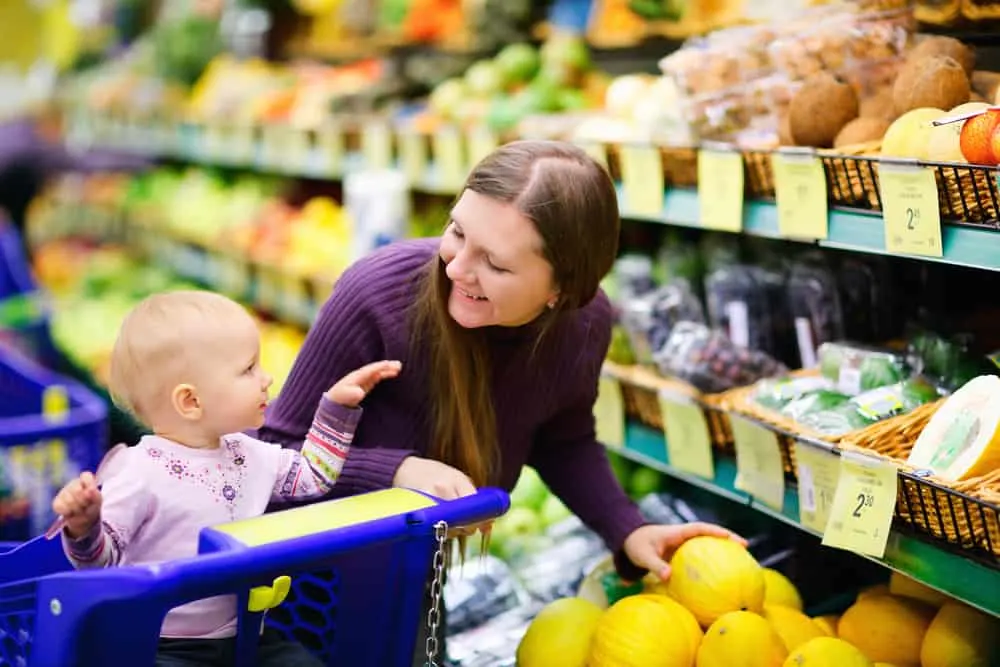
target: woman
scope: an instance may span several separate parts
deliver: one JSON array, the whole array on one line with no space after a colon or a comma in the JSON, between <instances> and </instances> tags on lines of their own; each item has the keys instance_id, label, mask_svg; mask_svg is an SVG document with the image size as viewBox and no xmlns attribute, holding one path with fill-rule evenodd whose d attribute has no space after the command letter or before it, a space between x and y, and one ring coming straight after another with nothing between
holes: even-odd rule
<instances>
[{"instance_id":1,"label":"woman","mask_svg":"<svg viewBox=\"0 0 1000 667\"><path fill-rule=\"evenodd\" d=\"M608 544L622 577L635 580L647 569L666 579L671 552L685 540L701 533L739 539L723 528L704 524L676 526L648 525L614 478L603 448L596 440L593 412L601 366L610 342L613 310L598 285L616 260L620 223L614 186L605 170L572 144L522 140L500 147L472 170L442 238L403 242L384 248L359 261L341 276L308 336L282 392L273 405L260 438L289 444L302 441L319 398L332 379L373 360L400 359L404 368L397 380L379 385L366 399L364 419L335 491L341 496L394 486L414 488L446 499L466 495L487 484L511 490L525 464L535 468L552 491Z\"/></svg>"}]
</instances>

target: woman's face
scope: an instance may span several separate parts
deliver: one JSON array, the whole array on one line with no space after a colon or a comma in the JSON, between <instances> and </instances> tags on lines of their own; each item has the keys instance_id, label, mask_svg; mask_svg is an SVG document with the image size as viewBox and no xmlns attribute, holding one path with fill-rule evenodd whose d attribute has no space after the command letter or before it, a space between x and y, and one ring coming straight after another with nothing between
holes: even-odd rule
<instances>
[{"instance_id":1,"label":"woman's face","mask_svg":"<svg viewBox=\"0 0 1000 667\"><path fill-rule=\"evenodd\" d=\"M441 241L439 253L451 283L448 304L449 313L458 324L466 328L490 326L519 326L534 320L559 294L554 284L552 267L542 256L543 241L532 223L513 206L466 189L453 209L450 222Z\"/></svg>"}]
</instances>

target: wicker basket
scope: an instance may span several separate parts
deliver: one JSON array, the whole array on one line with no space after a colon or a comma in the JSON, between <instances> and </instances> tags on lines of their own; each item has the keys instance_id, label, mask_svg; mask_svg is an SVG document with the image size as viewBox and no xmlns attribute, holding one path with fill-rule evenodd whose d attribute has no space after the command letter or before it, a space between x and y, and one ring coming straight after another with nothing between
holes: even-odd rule
<instances>
[{"instance_id":1,"label":"wicker basket","mask_svg":"<svg viewBox=\"0 0 1000 667\"><path fill-rule=\"evenodd\" d=\"M990 167L955 164L934 163L934 170L938 193L941 218L973 223L995 227L1000 219L1000 210L995 168Z\"/></svg>"},{"instance_id":2,"label":"wicker basket","mask_svg":"<svg viewBox=\"0 0 1000 667\"><path fill-rule=\"evenodd\" d=\"M657 146L660 154L661 166L664 176L664 182L667 187L697 187L697 149L693 147L673 146ZM621 146L610 144L606 146L608 169L613 180L622 181L621 154Z\"/></svg>"},{"instance_id":3,"label":"wicker basket","mask_svg":"<svg viewBox=\"0 0 1000 667\"><path fill-rule=\"evenodd\" d=\"M702 394L692 386L679 380L663 377L653 370L643 366L624 366L605 364L607 374L617 379L621 385L626 415L651 428L663 431L664 422L659 400L660 391L690 398L701 408L705 416L711 442L714 448L726 452L733 452L733 439L728 417L722 409L721 398L724 394Z\"/></svg>"},{"instance_id":4,"label":"wicker basket","mask_svg":"<svg viewBox=\"0 0 1000 667\"><path fill-rule=\"evenodd\" d=\"M875 211L881 211L881 203L878 186L877 158L881 148L881 140L839 148L834 151L820 151L819 155L824 166L827 182L828 199L832 205Z\"/></svg>"},{"instance_id":5,"label":"wicker basket","mask_svg":"<svg viewBox=\"0 0 1000 667\"><path fill-rule=\"evenodd\" d=\"M901 469L897 498L896 516L911 528L965 550L984 552L1000 558L1000 469L985 476L959 482L949 482L915 469L905 462L919 435L931 417L943 403L944 399L924 405L909 413L886 420L843 438L838 445L842 450L862 451L889 460Z\"/></svg>"},{"instance_id":6,"label":"wicker basket","mask_svg":"<svg viewBox=\"0 0 1000 667\"><path fill-rule=\"evenodd\" d=\"M744 183L745 195L749 198L756 198L773 199L775 195L775 182L771 158L774 152L761 150L745 150L741 152L744 163Z\"/></svg>"}]
</instances>

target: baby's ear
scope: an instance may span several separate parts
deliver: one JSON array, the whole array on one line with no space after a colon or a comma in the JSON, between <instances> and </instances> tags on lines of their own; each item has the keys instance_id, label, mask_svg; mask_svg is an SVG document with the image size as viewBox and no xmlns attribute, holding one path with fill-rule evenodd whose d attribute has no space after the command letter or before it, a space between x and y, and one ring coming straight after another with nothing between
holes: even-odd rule
<instances>
[{"instance_id":1,"label":"baby's ear","mask_svg":"<svg viewBox=\"0 0 1000 667\"><path fill-rule=\"evenodd\" d=\"M199 401L196 389L193 385L187 384L179 384L171 393L171 403L176 412L183 418L189 420L196 420L202 418L202 408Z\"/></svg>"}]
</instances>

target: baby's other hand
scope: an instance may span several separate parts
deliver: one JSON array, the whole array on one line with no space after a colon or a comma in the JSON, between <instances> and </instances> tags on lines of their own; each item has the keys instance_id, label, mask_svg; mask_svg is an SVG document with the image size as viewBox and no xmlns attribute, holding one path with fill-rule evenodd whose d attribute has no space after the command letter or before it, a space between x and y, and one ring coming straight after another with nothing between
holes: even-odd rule
<instances>
[{"instance_id":1,"label":"baby's other hand","mask_svg":"<svg viewBox=\"0 0 1000 667\"><path fill-rule=\"evenodd\" d=\"M367 365L348 374L334 385L326 394L327 398L336 403L349 407L356 407L364 398L380 381L396 377L401 370L401 361L379 361Z\"/></svg>"},{"instance_id":2,"label":"baby's other hand","mask_svg":"<svg viewBox=\"0 0 1000 667\"><path fill-rule=\"evenodd\" d=\"M52 506L53 511L65 519L65 531L70 538L77 539L87 534L94 525L99 521L102 502L102 497L95 476L89 472L84 472L76 479L68 483L57 495L53 501Z\"/></svg>"}]
</instances>

